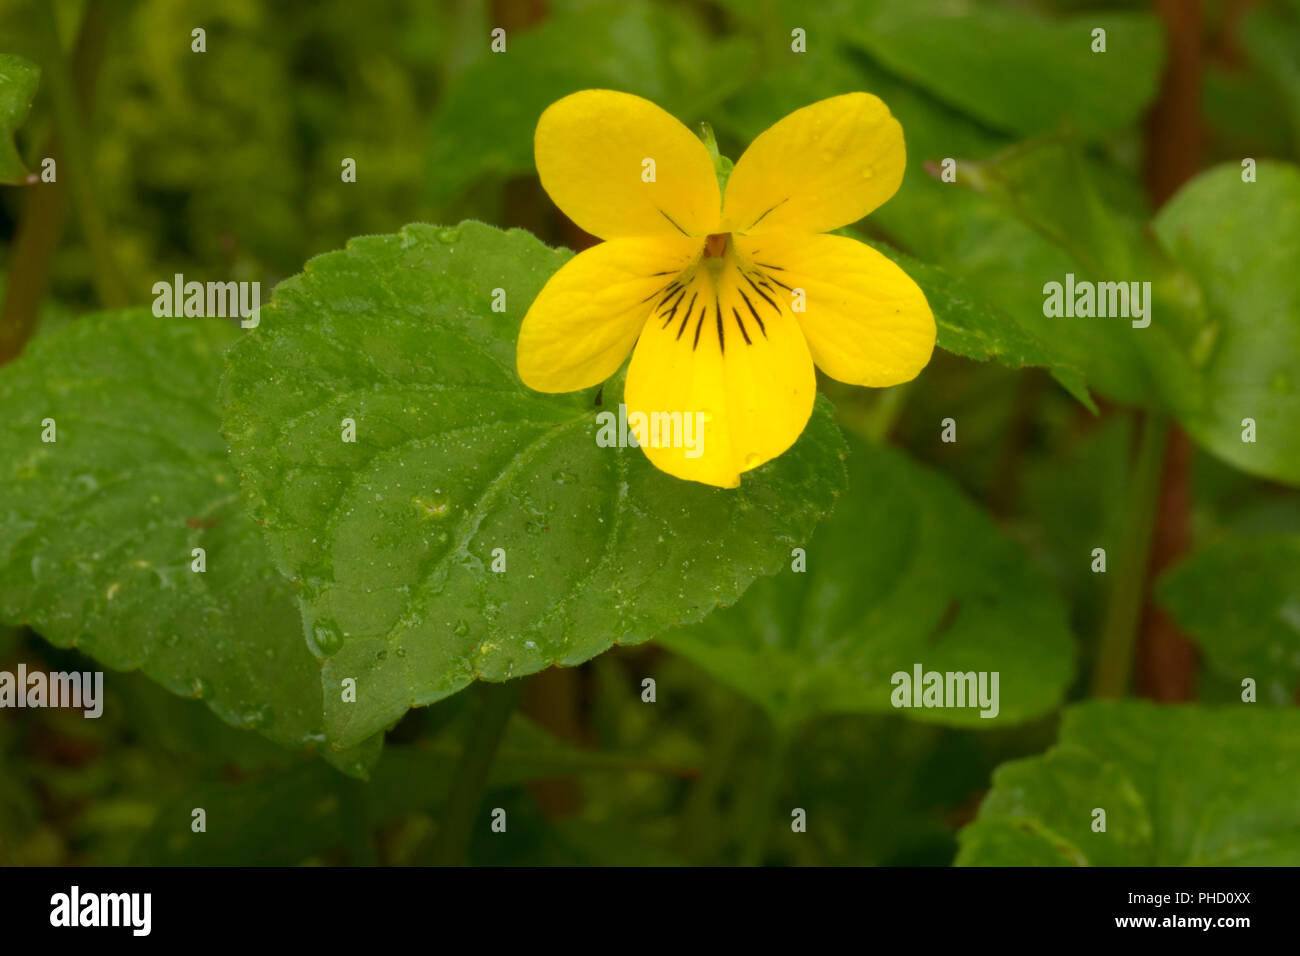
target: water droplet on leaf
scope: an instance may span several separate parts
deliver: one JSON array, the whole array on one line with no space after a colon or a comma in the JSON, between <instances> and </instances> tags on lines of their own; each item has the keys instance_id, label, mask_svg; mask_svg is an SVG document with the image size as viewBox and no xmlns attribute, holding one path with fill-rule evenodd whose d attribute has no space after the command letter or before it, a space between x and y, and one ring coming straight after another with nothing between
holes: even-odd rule
<instances>
[{"instance_id":1,"label":"water droplet on leaf","mask_svg":"<svg viewBox=\"0 0 1300 956\"><path fill-rule=\"evenodd\" d=\"M331 656L341 649L343 642L342 634L336 624L331 621L322 620L315 623L312 629L311 640L313 652L319 657L327 657Z\"/></svg>"}]
</instances>

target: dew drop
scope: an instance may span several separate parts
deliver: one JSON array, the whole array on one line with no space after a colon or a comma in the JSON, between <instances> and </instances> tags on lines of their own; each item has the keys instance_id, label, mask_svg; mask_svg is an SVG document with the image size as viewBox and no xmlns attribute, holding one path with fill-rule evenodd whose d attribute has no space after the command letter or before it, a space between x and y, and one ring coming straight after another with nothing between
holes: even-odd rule
<instances>
[{"instance_id":1,"label":"dew drop","mask_svg":"<svg viewBox=\"0 0 1300 956\"><path fill-rule=\"evenodd\" d=\"M453 633L458 636L465 636L469 631L469 625L463 620L457 620L453 628Z\"/></svg>"},{"instance_id":2,"label":"dew drop","mask_svg":"<svg viewBox=\"0 0 1300 956\"><path fill-rule=\"evenodd\" d=\"M459 240L461 235L459 227L447 227L440 229L437 233L437 239L445 244L453 244Z\"/></svg>"},{"instance_id":3,"label":"dew drop","mask_svg":"<svg viewBox=\"0 0 1300 956\"><path fill-rule=\"evenodd\" d=\"M554 472L552 475L553 480L558 483L564 485L575 483L578 478L571 472L562 469Z\"/></svg>"},{"instance_id":4,"label":"dew drop","mask_svg":"<svg viewBox=\"0 0 1300 956\"><path fill-rule=\"evenodd\" d=\"M199 677L193 679L190 686L191 692L194 697L201 700L211 699L214 691L212 683L204 678Z\"/></svg>"},{"instance_id":5,"label":"dew drop","mask_svg":"<svg viewBox=\"0 0 1300 956\"><path fill-rule=\"evenodd\" d=\"M338 627L333 621L323 620L316 622L313 626L311 636L312 651L319 657L330 657L341 649L343 642L342 635Z\"/></svg>"}]
</instances>

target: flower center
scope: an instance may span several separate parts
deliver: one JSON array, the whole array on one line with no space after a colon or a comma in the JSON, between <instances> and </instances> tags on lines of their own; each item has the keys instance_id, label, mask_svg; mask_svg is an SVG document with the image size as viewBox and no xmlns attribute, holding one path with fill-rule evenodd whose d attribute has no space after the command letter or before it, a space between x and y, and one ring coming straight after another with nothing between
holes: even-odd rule
<instances>
[{"instance_id":1,"label":"flower center","mask_svg":"<svg viewBox=\"0 0 1300 956\"><path fill-rule=\"evenodd\" d=\"M730 233L719 233L717 234L711 234L707 236L704 249L704 257L719 258L725 255L730 241Z\"/></svg>"}]
</instances>

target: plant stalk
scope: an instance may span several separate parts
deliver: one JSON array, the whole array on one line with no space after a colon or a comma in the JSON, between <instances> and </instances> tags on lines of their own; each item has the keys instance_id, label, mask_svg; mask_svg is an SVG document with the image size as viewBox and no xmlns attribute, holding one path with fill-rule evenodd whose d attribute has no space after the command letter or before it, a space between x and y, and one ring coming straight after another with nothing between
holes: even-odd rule
<instances>
[{"instance_id":1,"label":"plant stalk","mask_svg":"<svg viewBox=\"0 0 1300 956\"><path fill-rule=\"evenodd\" d=\"M514 680L498 684L488 683L481 684L479 694L482 706L474 723L469 727L459 759L448 800L441 818L437 842L432 855L432 864L442 866L465 865L474 828L491 769L519 694L520 681Z\"/></svg>"},{"instance_id":2,"label":"plant stalk","mask_svg":"<svg viewBox=\"0 0 1300 956\"><path fill-rule=\"evenodd\" d=\"M789 728L773 723L772 728L772 737L769 748L763 760L757 782L759 790L749 805L745 828L746 837L742 850L740 861L742 866L759 866L763 861L768 836L774 824L773 815L777 795L780 789L781 775L785 767L793 736Z\"/></svg>"},{"instance_id":3,"label":"plant stalk","mask_svg":"<svg viewBox=\"0 0 1300 956\"><path fill-rule=\"evenodd\" d=\"M53 3L36 3L40 10L41 36L46 71L63 161L68 168L70 191L91 256L95 291L102 305L107 308L123 308L129 301L116 263L106 219L98 203L93 177L89 138L84 133L82 116L73 80L59 40Z\"/></svg>"},{"instance_id":4,"label":"plant stalk","mask_svg":"<svg viewBox=\"0 0 1300 956\"><path fill-rule=\"evenodd\" d=\"M1170 428L1168 418L1161 412L1149 411L1142 418L1140 443L1130 476L1125 500L1121 544L1113 566L1107 570L1113 577L1099 647L1092 691L1094 697L1115 698L1124 696L1129 689L1134 663L1137 634L1143 611L1165 452Z\"/></svg>"}]
</instances>

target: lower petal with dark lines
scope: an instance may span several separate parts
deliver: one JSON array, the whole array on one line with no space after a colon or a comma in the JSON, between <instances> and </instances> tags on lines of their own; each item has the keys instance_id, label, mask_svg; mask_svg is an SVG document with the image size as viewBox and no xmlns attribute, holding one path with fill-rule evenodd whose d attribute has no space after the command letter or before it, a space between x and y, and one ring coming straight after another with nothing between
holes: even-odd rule
<instances>
[{"instance_id":1,"label":"lower petal with dark lines","mask_svg":"<svg viewBox=\"0 0 1300 956\"><path fill-rule=\"evenodd\" d=\"M815 372L801 329L781 298L769 294L756 273L753 278L764 295L756 294L737 263L731 259L713 270L703 265L686 280L681 292L668 298L647 321L634 350L625 390L629 421L635 424L639 412L646 428L643 450L658 468L678 477L722 487L737 487L741 474L781 454L793 444L809 420L815 396Z\"/></svg>"}]
</instances>

